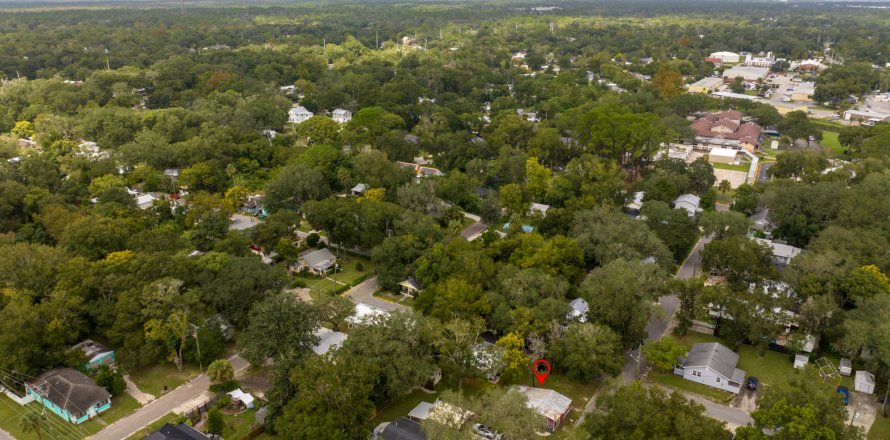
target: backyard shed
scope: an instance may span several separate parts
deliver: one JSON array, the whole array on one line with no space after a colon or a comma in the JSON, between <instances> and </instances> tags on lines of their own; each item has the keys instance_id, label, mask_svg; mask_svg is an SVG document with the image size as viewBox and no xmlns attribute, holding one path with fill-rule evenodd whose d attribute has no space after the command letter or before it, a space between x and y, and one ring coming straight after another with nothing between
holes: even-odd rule
<instances>
[{"instance_id":1,"label":"backyard shed","mask_svg":"<svg viewBox=\"0 0 890 440\"><path fill-rule=\"evenodd\" d=\"M861 371L856 371L854 383L854 390L858 392L869 394L873 394L875 386L875 377L872 373L865 371L859 370Z\"/></svg>"},{"instance_id":2,"label":"backyard shed","mask_svg":"<svg viewBox=\"0 0 890 440\"><path fill-rule=\"evenodd\" d=\"M839 364L839 373L844 376L852 376L852 364L850 359L846 358L841 358Z\"/></svg>"},{"instance_id":3,"label":"backyard shed","mask_svg":"<svg viewBox=\"0 0 890 440\"><path fill-rule=\"evenodd\" d=\"M803 355L797 354L799 355L795 355L794 362L794 368L802 369L803 368L809 363L809 356Z\"/></svg>"}]
</instances>

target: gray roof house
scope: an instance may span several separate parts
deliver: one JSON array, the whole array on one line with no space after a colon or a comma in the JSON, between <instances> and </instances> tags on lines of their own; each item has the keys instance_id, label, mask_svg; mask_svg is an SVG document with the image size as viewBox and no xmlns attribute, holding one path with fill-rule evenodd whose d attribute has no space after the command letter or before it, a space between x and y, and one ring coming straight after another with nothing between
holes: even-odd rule
<instances>
[{"instance_id":1,"label":"gray roof house","mask_svg":"<svg viewBox=\"0 0 890 440\"><path fill-rule=\"evenodd\" d=\"M97 385L93 379L72 368L58 368L43 373L34 381L27 385L27 393L44 406L67 421L78 424L96 416L110 407L111 394L103 387Z\"/></svg>"},{"instance_id":2,"label":"gray roof house","mask_svg":"<svg viewBox=\"0 0 890 440\"><path fill-rule=\"evenodd\" d=\"M746 375L745 371L736 368L739 358L738 354L719 343L714 342L694 344L684 358L680 359L673 372L688 380L737 394L739 394Z\"/></svg>"},{"instance_id":3,"label":"gray roof house","mask_svg":"<svg viewBox=\"0 0 890 440\"><path fill-rule=\"evenodd\" d=\"M160 428L142 440L210 440L210 437L209 437L192 427L184 423L175 426L167 423Z\"/></svg>"},{"instance_id":4,"label":"gray roof house","mask_svg":"<svg viewBox=\"0 0 890 440\"><path fill-rule=\"evenodd\" d=\"M383 429L378 438L385 440L426 440L426 435L423 431L420 424L415 421L402 417L390 423Z\"/></svg>"},{"instance_id":5,"label":"gray roof house","mask_svg":"<svg viewBox=\"0 0 890 440\"><path fill-rule=\"evenodd\" d=\"M314 116L314 113L308 110L302 106L297 106L290 109L288 113L288 123L298 124L304 122Z\"/></svg>"},{"instance_id":6,"label":"gray roof house","mask_svg":"<svg viewBox=\"0 0 890 440\"><path fill-rule=\"evenodd\" d=\"M703 210L700 207L700 198L692 194L683 194L678 197L674 202L674 209L682 209L686 210L689 216L692 217Z\"/></svg>"},{"instance_id":7,"label":"gray roof house","mask_svg":"<svg viewBox=\"0 0 890 440\"><path fill-rule=\"evenodd\" d=\"M313 274L322 276L327 274L332 269L336 266L336 258L330 250L326 248L306 252L299 257L297 270L307 270Z\"/></svg>"},{"instance_id":8,"label":"gray roof house","mask_svg":"<svg viewBox=\"0 0 890 440\"><path fill-rule=\"evenodd\" d=\"M571 309L567 315L567 321L577 321L583 323L587 321L587 313L589 309L589 304L582 298L576 298L569 303Z\"/></svg>"},{"instance_id":9,"label":"gray roof house","mask_svg":"<svg viewBox=\"0 0 890 440\"><path fill-rule=\"evenodd\" d=\"M351 195L356 196L361 196L367 191L368 187L366 184L362 183L358 183L349 191L351 191Z\"/></svg>"},{"instance_id":10,"label":"gray roof house","mask_svg":"<svg viewBox=\"0 0 890 440\"><path fill-rule=\"evenodd\" d=\"M801 253L803 249L792 246L782 242L770 240L755 238L756 241L769 247L772 252L772 260L775 265L780 266L785 266L789 264L792 259Z\"/></svg>"},{"instance_id":11,"label":"gray roof house","mask_svg":"<svg viewBox=\"0 0 890 440\"><path fill-rule=\"evenodd\" d=\"M337 332L326 328L321 328L314 333L319 337L319 342L311 350L318 355L323 355L329 352L329 351L338 349L345 341L347 339L347 335L341 332Z\"/></svg>"}]
</instances>

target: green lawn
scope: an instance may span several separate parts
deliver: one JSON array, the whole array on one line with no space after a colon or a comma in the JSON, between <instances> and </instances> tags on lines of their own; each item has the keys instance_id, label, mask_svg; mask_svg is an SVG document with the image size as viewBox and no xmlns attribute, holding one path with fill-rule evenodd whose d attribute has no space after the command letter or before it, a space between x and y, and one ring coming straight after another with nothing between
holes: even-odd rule
<instances>
[{"instance_id":1,"label":"green lawn","mask_svg":"<svg viewBox=\"0 0 890 440\"><path fill-rule=\"evenodd\" d=\"M750 168L750 163L742 163L738 165L728 164L717 163L713 163L712 166L717 169L721 169L747 172Z\"/></svg>"},{"instance_id":2,"label":"green lawn","mask_svg":"<svg viewBox=\"0 0 890 440\"><path fill-rule=\"evenodd\" d=\"M375 426L382 422L392 421L407 415L416 405L423 401L430 402L435 402L440 393L438 391L431 394L420 390L416 390L404 397L388 404L378 406L374 420L372 424Z\"/></svg>"},{"instance_id":3,"label":"green lawn","mask_svg":"<svg viewBox=\"0 0 890 440\"><path fill-rule=\"evenodd\" d=\"M131 413L140 407L137 401L128 395L122 395L113 398L111 408L100 415L98 419L93 419L79 425L74 425L63 420L53 413L48 413L45 427L43 432L48 434L52 438L69 438L74 436L83 437L97 433L106 426ZM19 440L38 440L38 436L33 433L24 433L21 428L21 420L24 414L40 412L42 408L40 404L33 402L24 406L20 406L4 395L0 395L0 428L8 432ZM47 439L46 434L42 438Z\"/></svg>"},{"instance_id":4,"label":"green lawn","mask_svg":"<svg viewBox=\"0 0 890 440\"><path fill-rule=\"evenodd\" d=\"M353 255L346 255L343 252L343 257L338 261L340 269L337 273L331 274L329 278L345 284L350 284L374 269L374 267L370 260L366 258ZM358 270L357 266L360 262L363 270Z\"/></svg>"},{"instance_id":5,"label":"green lawn","mask_svg":"<svg viewBox=\"0 0 890 440\"><path fill-rule=\"evenodd\" d=\"M256 411L252 410L247 410L238 414L232 415L224 414L224 418L227 426L223 433L223 438L230 440L240 440L246 437L253 430L253 426L255 422L255 415Z\"/></svg>"},{"instance_id":6,"label":"green lawn","mask_svg":"<svg viewBox=\"0 0 890 440\"><path fill-rule=\"evenodd\" d=\"M867 440L883 440L890 439L890 419L881 416L879 412L875 419L875 420L868 433Z\"/></svg>"},{"instance_id":7,"label":"green lawn","mask_svg":"<svg viewBox=\"0 0 890 440\"><path fill-rule=\"evenodd\" d=\"M409 307L413 307L414 299L413 297L400 295L401 294L394 294L388 291L381 290L372 294L376 298L395 303L401 304Z\"/></svg>"},{"instance_id":8,"label":"green lawn","mask_svg":"<svg viewBox=\"0 0 890 440\"><path fill-rule=\"evenodd\" d=\"M648 380L675 389L700 395L716 402L723 403L729 402L734 396L733 394L725 391L719 390L715 388L687 380L680 376L676 375L671 372L662 372L652 371L647 376Z\"/></svg>"},{"instance_id":9,"label":"green lawn","mask_svg":"<svg viewBox=\"0 0 890 440\"><path fill-rule=\"evenodd\" d=\"M830 131L824 130L822 132L823 137L821 143L821 145L829 149L831 154L829 155L832 157L839 157L843 156L844 147L840 144L839 139L839 133Z\"/></svg>"},{"instance_id":10,"label":"green lawn","mask_svg":"<svg viewBox=\"0 0 890 440\"><path fill-rule=\"evenodd\" d=\"M195 377L199 374L199 367L196 365L185 364L182 372L179 372L173 364L165 362L151 366L138 369L130 373L130 377L140 390L158 397L164 394L164 386L167 386L168 392L174 389L180 385Z\"/></svg>"}]
</instances>

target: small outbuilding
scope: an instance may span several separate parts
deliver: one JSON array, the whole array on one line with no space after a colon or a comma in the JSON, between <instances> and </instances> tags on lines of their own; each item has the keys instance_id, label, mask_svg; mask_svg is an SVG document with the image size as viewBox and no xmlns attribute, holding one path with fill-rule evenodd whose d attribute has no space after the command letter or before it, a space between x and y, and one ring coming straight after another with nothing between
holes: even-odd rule
<instances>
[{"instance_id":1,"label":"small outbuilding","mask_svg":"<svg viewBox=\"0 0 890 440\"><path fill-rule=\"evenodd\" d=\"M838 370L840 375L847 376L852 376L852 363L850 359L846 358L841 358L839 364Z\"/></svg>"},{"instance_id":2,"label":"small outbuilding","mask_svg":"<svg viewBox=\"0 0 890 440\"><path fill-rule=\"evenodd\" d=\"M875 378L874 374L866 371L859 370L855 372L854 387L855 391L864 393L869 394L873 394L875 387Z\"/></svg>"},{"instance_id":3,"label":"small outbuilding","mask_svg":"<svg viewBox=\"0 0 890 440\"><path fill-rule=\"evenodd\" d=\"M232 402L239 402L244 405L245 408L250 409L254 408L254 397L250 393L246 393L239 388L235 390L228 393L227 394L232 397Z\"/></svg>"},{"instance_id":4,"label":"small outbuilding","mask_svg":"<svg viewBox=\"0 0 890 440\"><path fill-rule=\"evenodd\" d=\"M809 356L798 354L796 354L794 360L794 368L802 369L803 368L809 363Z\"/></svg>"}]
</instances>

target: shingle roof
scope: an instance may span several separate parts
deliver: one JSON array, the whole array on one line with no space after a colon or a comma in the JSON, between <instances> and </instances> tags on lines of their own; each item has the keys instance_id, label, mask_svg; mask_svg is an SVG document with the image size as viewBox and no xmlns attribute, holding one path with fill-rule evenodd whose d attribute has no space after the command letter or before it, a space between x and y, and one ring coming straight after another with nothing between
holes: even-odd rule
<instances>
[{"instance_id":1,"label":"shingle roof","mask_svg":"<svg viewBox=\"0 0 890 440\"><path fill-rule=\"evenodd\" d=\"M113 351L103 345L97 342L87 339L71 347L71 350L79 350L84 353L84 354L90 362L98 355Z\"/></svg>"},{"instance_id":2,"label":"shingle roof","mask_svg":"<svg viewBox=\"0 0 890 440\"><path fill-rule=\"evenodd\" d=\"M87 413L88 409L98 404L102 404L110 399L111 395L105 388L99 386L90 378L76 370L69 368L59 368L45 372L32 382L31 387L59 407L67 410L69 414L79 417Z\"/></svg>"},{"instance_id":3,"label":"shingle roof","mask_svg":"<svg viewBox=\"0 0 890 440\"><path fill-rule=\"evenodd\" d=\"M209 437L198 431L192 427L184 423L175 426L168 423L166 423L159 429L143 439L144 440L209 440Z\"/></svg>"},{"instance_id":4,"label":"shingle roof","mask_svg":"<svg viewBox=\"0 0 890 440\"><path fill-rule=\"evenodd\" d=\"M736 366L739 358L738 354L719 343L713 342L711 343L704 343L694 344L687 355L685 360L684 367L707 367L728 379L735 379ZM744 371L740 374L744 375Z\"/></svg>"},{"instance_id":5,"label":"shingle roof","mask_svg":"<svg viewBox=\"0 0 890 440\"><path fill-rule=\"evenodd\" d=\"M323 248L303 254L300 258L308 265L317 270L326 270L334 265L336 258L327 248Z\"/></svg>"},{"instance_id":6,"label":"shingle roof","mask_svg":"<svg viewBox=\"0 0 890 440\"><path fill-rule=\"evenodd\" d=\"M402 417L387 425L381 434L383 440L426 440L426 436L423 432L420 424L404 417Z\"/></svg>"}]
</instances>

